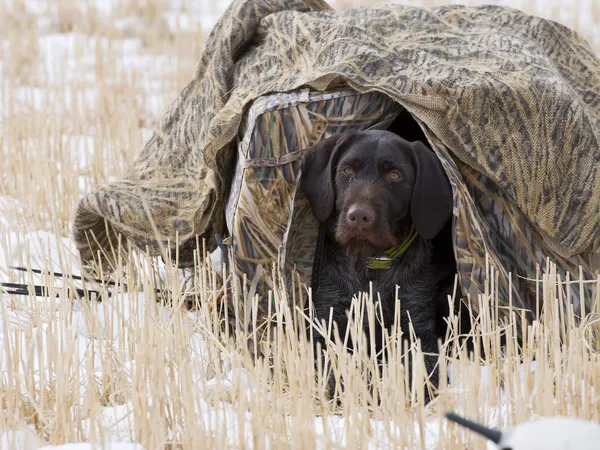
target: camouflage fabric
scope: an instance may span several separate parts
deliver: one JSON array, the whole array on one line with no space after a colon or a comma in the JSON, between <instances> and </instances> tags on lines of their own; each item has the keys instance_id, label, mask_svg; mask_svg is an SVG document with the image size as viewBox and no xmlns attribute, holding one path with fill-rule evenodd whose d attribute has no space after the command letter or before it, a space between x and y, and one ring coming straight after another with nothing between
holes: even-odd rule
<instances>
[{"instance_id":1,"label":"camouflage fabric","mask_svg":"<svg viewBox=\"0 0 600 450\"><path fill-rule=\"evenodd\" d=\"M110 255L120 233L138 246L156 254L161 244L172 248L176 239L183 243L179 252L182 265L190 262L196 236L210 238L226 229L224 209L235 167L236 138L242 130L242 120L254 101L270 93L288 93L304 87L323 92L344 85L360 93L376 92L387 96L409 111L422 124L456 187L456 247L464 284L468 293L478 286L488 264L529 275L546 256L558 261L563 269L592 276L598 271L600 240L600 157L598 141L600 134L600 62L583 39L564 26L513 9L495 6L422 8L396 5L366 7L337 13L321 0L234 0L212 31L195 75L176 100L123 180L99 187L82 199L75 218L74 233L83 264L89 267L98 251L107 252L107 265L115 255ZM512 280L521 296L510 300L531 307L523 280Z\"/></svg>"},{"instance_id":2,"label":"camouflage fabric","mask_svg":"<svg viewBox=\"0 0 600 450\"><path fill-rule=\"evenodd\" d=\"M360 94L355 91L340 90L328 93L305 91L270 95L257 100L250 109L242 126L235 174L226 209L228 232L232 237L233 263L238 275L247 274L248 283L256 277L258 284L257 291L263 295L262 309L265 314L268 307L265 294L270 287L272 263L283 274L297 274L303 284L310 286L319 228L306 199L297 189L299 173L299 154L314 142L349 129L387 128L403 109L387 97L377 93ZM499 298L519 308L535 310L536 285L532 280L540 277L540 272L548 268L548 257L564 279L568 271L576 278L596 278L588 263L582 257L564 258L547 249L522 212L515 207L490 179L455 158L424 124L420 123L451 181L454 197L453 222L454 244L460 282L463 289L475 299L484 292L487 279L486 267L494 267ZM580 285L576 283L563 290L564 299L570 297L576 314L580 314L582 303L588 311L597 294L595 284Z\"/></svg>"}]
</instances>

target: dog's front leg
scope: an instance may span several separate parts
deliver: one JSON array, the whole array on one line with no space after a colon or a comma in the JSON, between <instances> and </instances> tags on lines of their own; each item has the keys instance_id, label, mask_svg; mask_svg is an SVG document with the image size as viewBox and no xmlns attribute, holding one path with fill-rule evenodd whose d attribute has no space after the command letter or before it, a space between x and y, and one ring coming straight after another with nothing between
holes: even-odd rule
<instances>
[{"instance_id":1,"label":"dog's front leg","mask_svg":"<svg viewBox=\"0 0 600 450\"><path fill-rule=\"evenodd\" d=\"M420 338L421 344L421 348L423 355L423 360L425 371L434 390L434 396L439 386L439 358L437 346L437 341L435 336L425 336ZM408 368L409 384L412 388L415 381L414 370L413 352L412 351L407 355L408 361ZM431 401L432 397L429 393L429 389L425 388L425 394L424 403L427 404ZM418 382L421 382L420 377Z\"/></svg>"},{"instance_id":2,"label":"dog's front leg","mask_svg":"<svg viewBox=\"0 0 600 450\"><path fill-rule=\"evenodd\" d=\"M340 379L340 383L338 384L332 365L331 359L327 354L327 350L324 338L315 338L315 342L313 344L314 353L315 357L314 361L315 367L315 379L317 383L325 381L325 396L327 400L332 400L334 397L337 389L339 393L343 392L343 380Z\"/></svg>"}]
</instances>

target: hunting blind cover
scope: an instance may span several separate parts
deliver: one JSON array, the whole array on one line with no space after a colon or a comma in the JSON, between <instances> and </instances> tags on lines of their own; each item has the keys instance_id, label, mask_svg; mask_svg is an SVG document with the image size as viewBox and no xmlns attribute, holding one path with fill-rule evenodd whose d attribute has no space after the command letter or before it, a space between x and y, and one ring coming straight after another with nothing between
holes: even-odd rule
<instances>
[{"instance_id":1,"label":"hunting blind cover","mask_svg":"<svg viewBox=\"0 0 600 450\"><path fill-rule=\"evenodd\" d=\"M600 266L600 62L583 38L560 24L505 7L455 5L433 8L394 5L363 7L337 13L322 0L235 0L213 28L196 72L156 128L129 173L119 181L99 186L80 201L73 230L84 266L90 272L98 271L97 256L100 251L104 270L110 270L116 256L105 250L116 246L119 235L154 254L179 239L179 264L190 265L197 240L205 238L214 250L216 233L230 237L236 271L251 281L261 266L260 283L268 288L273 263L288 274L295 269L304 283L310 285L319 228L303 195L297 191L302 150L320 140L349 129L385 128L401 117L420 127L443 166L454 190L452 235L462 291L475 296L485 291L489 266L494 268L499 286L499 303L535 310L536 278L552 261L561 275L596 279ZM578 314L582 304L588 309L596 298L595 283L560 286Z\"/></svg>"}]
</instances>

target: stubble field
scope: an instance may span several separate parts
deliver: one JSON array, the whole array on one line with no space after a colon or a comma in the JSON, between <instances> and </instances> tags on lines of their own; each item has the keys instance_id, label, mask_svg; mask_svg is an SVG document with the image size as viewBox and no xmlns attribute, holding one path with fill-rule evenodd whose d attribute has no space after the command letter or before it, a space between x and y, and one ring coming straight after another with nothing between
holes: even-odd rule
<instances>
[{"instance_id":1,"label":"stubble field","mask_svg":"<svg viewBox=\"0 0 600 450\"><path fill-rule=\"evenodd\" d=\"M281 301L271 351L273 367L254 361L243 334L223 337L214 307L218 289L214 272L201 267L195 282L201 293L198 312L184 309L184 273L135 253L129 265L136 268L122 273L129 287L118 286L101 304L75 300L67 288L76 282L9 269L15 265L69 274L80 274L71 231L78 200L97 185L119 178L133 162L158 120L192 75L201 56L204 40L228 2L198 0L0 0L0 134L2 170L0 174L0 280L57 286L47 297L0 295L0 449L34 449L77 442L69 448L156 449L161 448L486 448L485 440L446 423L442 413L450 409L493 426L507 426L543 416L563 414L600 422L600 300L583 318L575 318L555 273L545 273L539 284L539 294L546 306L541 320L523 329L523 344L516 343L517 322L497 325L493 285L479 300L482 312L476 334L484 351L470 359L452 336L443 345L450 353L439 361L442 378L449 373L450 381L428 407L422 407L423 389L407 390L403 370L403 353L399 347L375 390L381 399L378 408L367 405L366 374L376 369L362 350L350 356L339 351L339 344L331 343L330 352L347 384L338 410L323 400L323 383L313 383L312 358L301 339L283 325L297 313L285 291L276 292ZM600 54L600 7L595 0L563 1L494 1L554 19L579 31ZM160 306L153 293L155 285L172 288L171 306ZM338 1L332 5L341 8L377 3L373 1ZM437 5L448 2L421 0L404 4ZM508 334L506 348L500 348L500 333Z\"/></svg>"}]
</instances>

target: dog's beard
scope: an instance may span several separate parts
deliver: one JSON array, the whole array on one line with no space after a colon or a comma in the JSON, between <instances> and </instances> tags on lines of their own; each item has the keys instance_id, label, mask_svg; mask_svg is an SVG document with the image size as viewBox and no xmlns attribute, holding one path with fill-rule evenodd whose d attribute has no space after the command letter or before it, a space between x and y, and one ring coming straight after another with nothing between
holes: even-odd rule
<instances>
[{"instance_id":1,"label":"dog's beard","mask_svg":"<svg viewBox=\"0 0 600 450\"><path fill-rule=\"evenodd\" d=\"M361 262L374 257L381 256L383 252L395 246L397 242L394 234L390 231L376 229L362 230L358 230L342 225L337 225L335 232L335 240L344 250L347 255L356 262Z\"/></svg>"},{"instance_id":2,"label":"dog's beard","mask_svg":"<svg viewBox=\"0 0 600 450\"><path fill-rule=\"evenodd\" d=\"M364 263L370 258L376 257L380 255L384 251L381 248L373 246L369 240L361 238L355 238L343 246L344 251L349 258L353 261L357 263Z\"/></svg>"}]
</instances>

